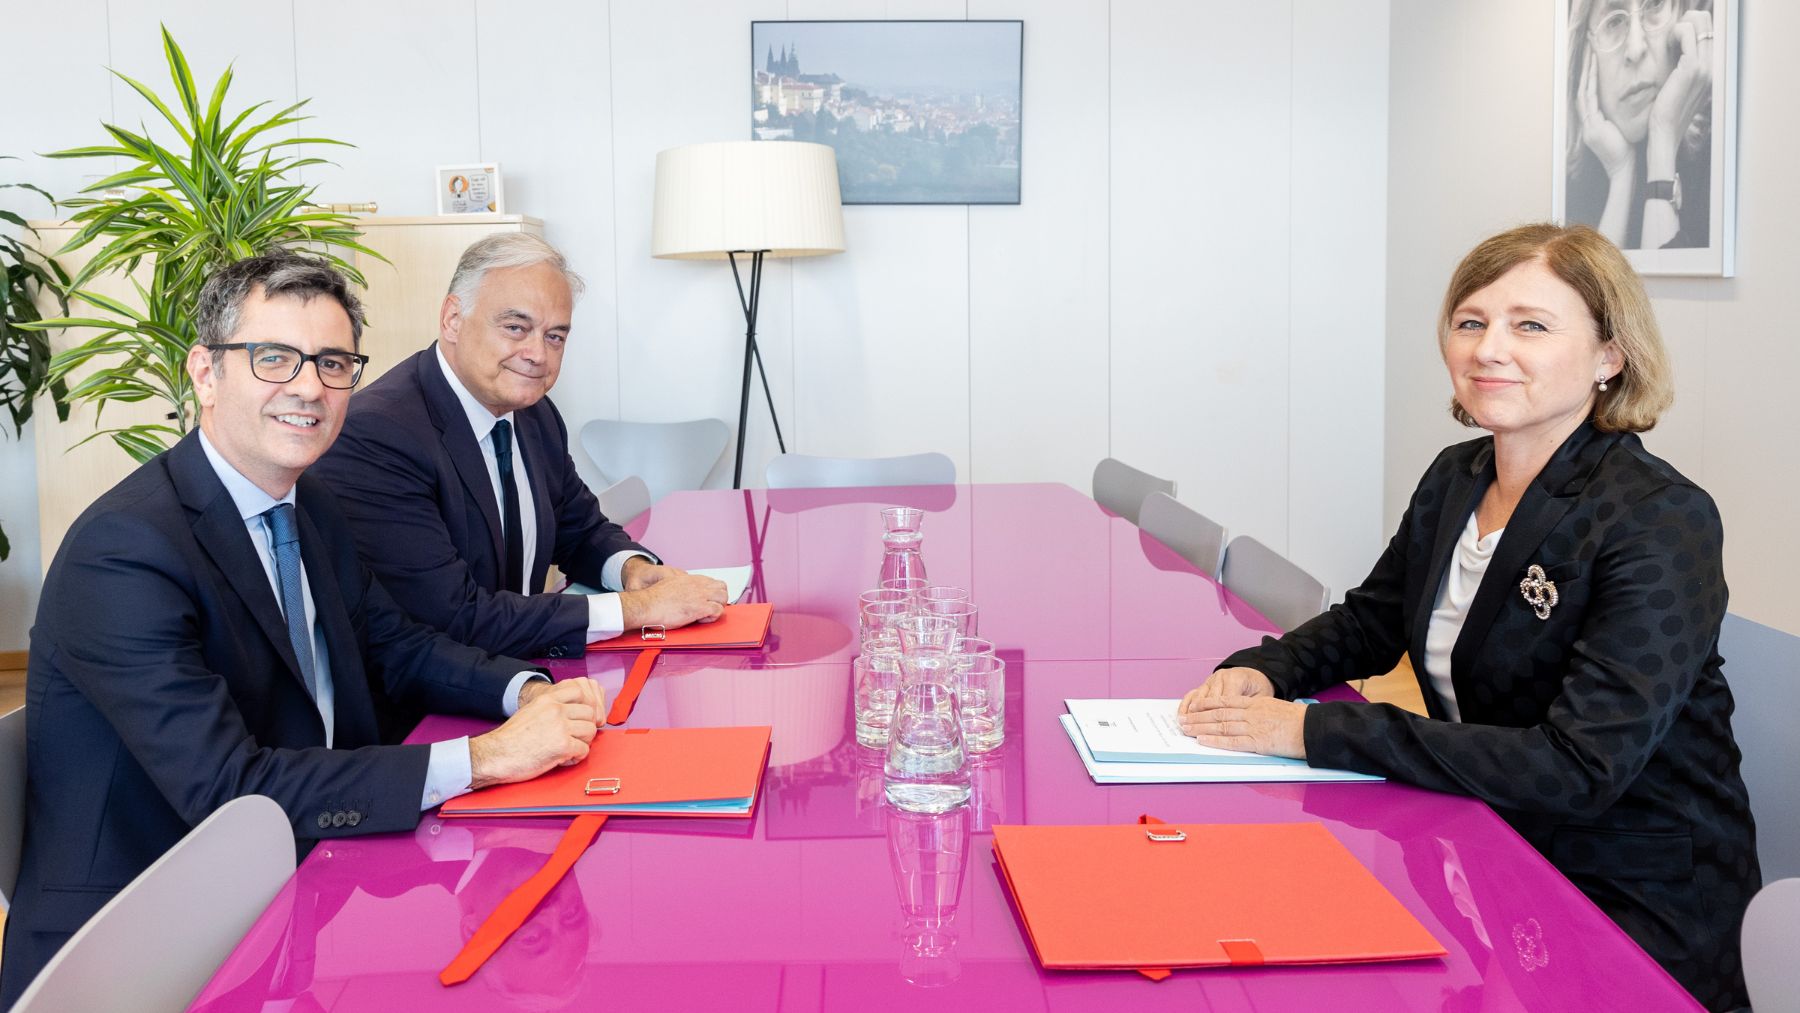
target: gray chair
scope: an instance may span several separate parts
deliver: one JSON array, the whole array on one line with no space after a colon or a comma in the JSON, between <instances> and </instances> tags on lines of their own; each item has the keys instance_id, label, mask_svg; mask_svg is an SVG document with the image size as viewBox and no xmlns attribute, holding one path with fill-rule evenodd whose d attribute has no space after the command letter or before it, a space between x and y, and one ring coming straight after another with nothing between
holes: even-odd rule
<instances>
[{"instance_id":1,"label":"gray chair","mask_svg":"<svg viewBox=\"0 0 1800 1013\"><path fill-rule=\"evenodd\" d=\"M610 520L621 525L626 525L650 508L652 501L650 492L644 480L636 476L629 476L615 483L597 494L602 513Z\"/></svg>"},{"instance_id":2,"label":"gray chair","mask_svg":"<svg viewBox=\"0 0 1800 1013\"><path fill-rule=\"evenodd\" d=\"M700 488L725 451L731 429L721 420L709 418L675 423L632 422L602 419L592 420L583 425L579 436L583 447L607 481L614 484L630 476L640 477L648 488L652 503L674 491Z\"/></svg>"},{"instance_id":3,"label":"gray chair","mask_svg":"<svg viewBox=\"0 0 1800 1013\"><path fill-rule=\"evenodd\" d=\"M1218 578L1226 541L1226 530L1223 526L1181 503L1167 493L1156 491L1144 497L1138 523L1143 532L1157 539L1210 577Z\"/></svg>"},{"instance_id":4,"label":"gray chair","mask_svg":"<svg viewBox=\"0 0 1800 1013\"><path fill-rule=\"evenodd\" d=\"M26 744L25 707L19 707L0 718L0 911L10 910L10 902L16 886L21 857L26 803Z\"/></svg>"},{"instance_id":5,"label":"gray chair","mask_svg":"<svg viewBox=\"0 0 1800 1013\"><path fill-rule=\"evenodd\" d=\"M815 488L887 487L954 484L956 480L955 464L949 457L940 453L924 453L890 458L840 458L790 454L781 454L772 459L766 468L766 482L769 489Z\"/></svg>"},{"instance_id":6,"label":"gray chair","mask_svg":"<svg viewBox=\"0 0 1800 1013\"><path fill-rule=\"evenodd\" d=\"M1751 901L1744 918L1741 934L1743 969L1752 1009L1759 1011L1800 1011L1800 961L1795 960L1795 939L1800 936L1800 879L1788 878L1768 882Z\"/></svg>"},{"instance_id":7,"label":"gray chair","mask_svg":"<svg viewBox=\"0 0 1800 1013\"><path fill-rule=\"evenodd\" d=\"M1176 482L1162 479L1110 457L1099 462L1094 471L1092 479L1092 494L1094 499L1107 509L1135 524L1139 523L1140 509L1146 497L1153 492L1161 492L1171 496L1176 495Z\"/></svg>"},{"instance_id":8,"label":"gray chair","mask_svg":"<svg viewBox=\"0 0 1800 1013\"><path fill-rule=\"evenodd\" d=\"M211 814L90 918L48 963L23 994L12 1013L109 1009L178 1010L188 1006L293 874L296 865L293 831L284 811L268 797L253 795L236 798Z\"/></svg>"},{"instance_id":9,"label":"gray chair","mask_svg":"<svg viewBox=\"0 0 1800 1013\"><path fill-rule=\"evenodd\" d=\"M1291 630L1324 611L1329 606L1329 592L1325 585L1286 558L1250 536L1241 535L1229 541L1221 568L1221 582L1284 631Z\"/></svg>"},{"instance_id":10,"label":"gray chair","mask_svg":"<svg viewBox=\"0 0 1800 1013\"><path fill-rule=\"evenodd\" d=\"M1721 628L1719 651L1724 660L1724 673L1736 704L1731 727L1742 754L1742 775L1746 785L1755 822L1761 870L1765 882L1800 875L1800 777L1800 739L1793 734L1794 715L1800 714L1800 638L1728 613Z\"/></svg>"}]
</instances>

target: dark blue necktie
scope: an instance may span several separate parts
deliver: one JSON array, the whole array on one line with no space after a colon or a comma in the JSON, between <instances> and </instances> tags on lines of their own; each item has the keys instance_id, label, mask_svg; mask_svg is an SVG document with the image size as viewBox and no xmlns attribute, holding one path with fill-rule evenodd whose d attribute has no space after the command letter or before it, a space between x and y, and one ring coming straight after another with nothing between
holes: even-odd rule
<instances>
[{"instance_id":1,"label":"dark blue necktie","mask_svg":"<svg viewBox=\"0 0 1800 1013\"><path fill-rule=\"evenodd\" d=\"M309 693L316 700L317 696L312 634L306 618L302 588L301 565L294 505L282 503L264 513L274 537L276 573L290 641L298 664L301 677Z\"/></svg>"},{"instance_id":2,"label":"dark blue necktie","mask_svg":"<svg viewBox=\"0 0 1800 1013\"><path fill-rule=\"evenodd\" d=\"M502 496L502 519L505 556L503 590L524 594L523 553L519 498L513 470L511 422L503 419L496 422L493 432L493 441Z\"/></svg>"}]
</instances>

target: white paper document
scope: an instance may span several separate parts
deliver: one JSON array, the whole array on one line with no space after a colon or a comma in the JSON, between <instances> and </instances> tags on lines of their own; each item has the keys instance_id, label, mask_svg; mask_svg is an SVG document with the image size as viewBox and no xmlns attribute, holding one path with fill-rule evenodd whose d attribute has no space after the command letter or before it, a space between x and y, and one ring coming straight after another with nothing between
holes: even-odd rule
<instances>
[{"instance_id":1,"label":"white paper document","mask_svg":"<svg viewBox=\"0 0 1800 1013\"><path fill-rule=\"evenodd\" d=\"M1221 763L1305 766L1305 761L1205 746L1182 732L1177 721L1178 699L1064 700L1092 757L1101 762L1159 763Z\"/></svg>"},{"instance_id":2,"label":"white paper document","mask_svg":"<svg viewBox=\"0 0 1800 1013\"><path fill-rule=\"evenodd\" d=\"M1096 761L1089 751L1074 718L1067 713L1059 716L1064 729L1081 758L1092 780L1098 784L1277 782L1381 782L1382 777L1341 770L1306 766L1230 763L1174 763L1168 762L1140 763Z\"/></svg>"},{"instance_id":3,"label":"white paper document","mask_svg":"<svg viewBox=\"0 0 1800 1013\"><path fill-rule=\"evenodd\" d=\"M717 579L727 585L727 602L736 603L743 597L752 575L752 567L748 565L728 567L687 569L688 573ZM579 583L571 582L562 592L568 594L595 594L603 591Z\"/></svg>"}]
</instances>

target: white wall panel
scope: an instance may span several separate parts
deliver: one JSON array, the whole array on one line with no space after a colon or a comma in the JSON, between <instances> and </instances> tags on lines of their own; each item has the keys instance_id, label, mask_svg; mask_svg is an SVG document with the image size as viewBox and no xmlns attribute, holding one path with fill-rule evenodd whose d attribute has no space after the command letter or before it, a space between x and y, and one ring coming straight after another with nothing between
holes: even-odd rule
<instances>
[{"instance_id":1,"label":"white wall panel","mask_svg":"<svg viewBox=\"0 0 1800 1013\"><path fill-rule=\"evenodd\" d=\"M72 196L87 182L114 171L107 160L50 160L37 153L106 142L100 123L112 119L106 15L105 0L74 0L53 5L30 3L9 4L4 13L5 34L24 43L7 47L6 76L15 93L15 100L0 103L0 155L12 155L18 160L0 161L0 183L31 182L62 198ZM35 614L41 581L34 434L30 425L16 438L7 419L0 440L0 521L12 546L9 558L0 564L0 650L24 650ZM59 217L43 199L24 190L0 190L0 207L34 220ZM54 100L28 101L26 96L54 96Z\"/></svg>"},{"instance_id":2,"label":"white wall panel","mask_svg":"<svg viewBox=\"0 0 1800 1013\"><path fill-rule=\"evenodd\" d=\"M311 99L309 134L351 142L356 148L314 147L307 151L339 164L309 169L306 180L320 183L318 198L328 202L377 202L383 215L435 214L435 166L477 161L481 149L474 0L385 0L381 3L317 0L302 7L294 27L299 96Z\"/></svg>"},{"instance_id":3,"label":"white wall panel","mask_svg":"<svg viewBox=\"0 0 1800 1013\"><path fill-rule=\"evenodd\" d=\"M1329 586L1335 599L1364 578L1386 539L1381 497L1385 328L1384 256L1387 219L1385 202L1368 199L1385 189L1388 32L1385 1L1346 5L1332 0L1296 0L1294 5L1292 159L1289 336L1288 554Z\"/></svg>"},{"instance_id":4,"label":"white wall panel","mask_svg":"<svg viewBox=\"0 0 1800 1013\"><path fill-rule=\"evenodd\" d=\"M750 21L783 17L785 4L763 0L724 3L686 0L673 3L615 3L612 10L613 150L616 203L615 251L618 281L620 416L635 421L666 421L713 416L724 419L736 430L745 324L729 267L724 261L655 261L649 256L656 153L676 145L748 138ZM784 433L791 437L795 416L790 270L810 271L815 264L770 261L765 271L758 323L758 340ZM759 380L753 385L745 470L746 484L761 485L762 465L775 451L775 440ZM710 483L730 485L731 466L729 453Z\"/></svg>"},{"instance_id":5,"label":"white wall panel","mask_svg":"<svg viewBox=\"0 0 1800 1013\"><path fill-rule=\"evenodd\" d=\"M151 88L180 117L185 118L164 54L161 27L166 26L185 55L196 82L203 110L221 73L230 65L233 75L223 112L227 119L257 102L268 101L251 123L296 102L292 2L223 4L210 0L173 0L152 5L119 4L109 7L112 57L111 66ZM118 126L135 131L147 125L151 136L180 150L179 137L154 108L123 81L114 78L111 85ZM301 123L264 135L269 140L299 136L297 128L314 124Z\"/></svg>"},{"instance_id":6,"label":"white wall panel","mask_svg":"<svg viewBox=\"0 0 1800 1013\"><path fill-rule=\"evenodd\" d=\"M588 481L599 489L601 479L579 444L579 427L592 418L619 418L620 390L615 247L609 6L576 0L476 0L482 134L480 157L501 162L509 211L543 218L546 239L560 248L587 284L585 294L576 304L562 376L552 395L571 430L572 456Z\"/></svg>"},{"instance_id":7,"label":"white wall panel","mask_svg":"<svg viewBox=\"0 0 1800 1013\"><path fill-rule=\"evenodd\" d=\"M1112 284L1111 455L1178 482L1179 498L1226 524L1234 534L1251 533L1282 552L1288 547L1288 354L1290 178L1290 5L1195 2L1115 3L1111 30Z\"/></svg>"},{"instance_id":8,"label":"white wall panel","mask_svg":"<svg viewBox=\"0 0 1800 1013\"><path fill-rule=\"evenodd\" d=\"M981 0L970 5L971 18L1024 20L1022 203L1014 207L971 207L969 236L971 479L982 482L1061 481L1087 492L1094 464L1108 453L1109 283L1107 92L1095 85L1107 70L1108 5L1100 0L1076 0L1051 6L1029 0Z\"/></svg>"}]
</instances>

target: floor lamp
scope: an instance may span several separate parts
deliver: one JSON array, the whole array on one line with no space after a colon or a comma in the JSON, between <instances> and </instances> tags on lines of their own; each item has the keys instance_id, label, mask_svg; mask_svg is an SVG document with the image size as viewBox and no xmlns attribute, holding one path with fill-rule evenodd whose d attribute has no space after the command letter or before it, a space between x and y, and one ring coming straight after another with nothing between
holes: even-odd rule
<instances>
[{"instance_id":1,"label":"floor lamp","mask_svg":"<svg viewBox=\"0 0 1800 1013\"><path fill-rule=\"evenodd\" d=\"M744 357L733 488L741 488L753 364L761 379L781 453L786 451L755 336L764 261L768 258L795 258L839 253L845 249L835 152L827 145L782 141L703 143L665 150L657 155L652 244L652 257L667 259L729 259L746 324ZM748 287L740 269L740 261L748 261Z\"/></svg>"}]
</instances>

